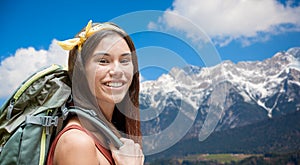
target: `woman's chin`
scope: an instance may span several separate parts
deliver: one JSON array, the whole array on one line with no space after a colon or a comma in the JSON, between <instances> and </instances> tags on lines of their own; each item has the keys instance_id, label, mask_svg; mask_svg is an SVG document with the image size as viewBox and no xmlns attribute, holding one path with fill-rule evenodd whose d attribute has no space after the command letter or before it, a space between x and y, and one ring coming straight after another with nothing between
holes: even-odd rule
<instances>
[{"instance_id":1,"label":"woman's chin","mask_svg":"<svg viewBox=\"0 0 300 165\"><path fill-rule=\"evenodd\" d=\"M113 103L117 104L121 102L124 98L124 95L114 95L114 97L113 95L111 99Z\"/></svg>"},{"instance_id":2,"label":"woman's chin","mask_svg":"<svg viewBox=\"0 0 300 165\"><path fill-rule=\"evenodd\" d=\"M116 94L112 95L106 95L106 97L101 97L101 99L97 101L104 102L102 101L113 104L117 104L119 103L124 99L125 95L126 94Z\"/></svg>"}]
</instances>

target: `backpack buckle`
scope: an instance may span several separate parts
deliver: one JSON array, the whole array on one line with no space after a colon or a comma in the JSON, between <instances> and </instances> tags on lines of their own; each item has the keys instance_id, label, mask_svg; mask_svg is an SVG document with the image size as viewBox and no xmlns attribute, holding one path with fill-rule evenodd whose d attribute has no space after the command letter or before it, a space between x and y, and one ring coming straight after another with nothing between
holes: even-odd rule
<instances>
[{"instance_id":1,"label":"backpack buckle","mask_svg":"<svg viewBox=\"0 0 300 165\"><path fill-rule=\"evenodd\" d=\"M53 125L56 126L58 125L58 118L56 115L55 117L49 116L43 116L45 117L41 117L42 126L49 127Z\"/></svg>"},{"instance_id":2,"label":"backpack buckle","mask_svg":"<svg viewBox=\"0 0 300 165\"><path fill-rule=\"evenodd\" d=\"M13 100L11 100L9 105L8 108L6 119L9 120L12 118L12 112L14 108L14 105L15 101Z\"/></svg>"},{"instance_id":3,"label":"backpack buckle","mask_svg":"<svg viewBox=\"0 0 300 165\"><path fill-rule=\"evenodd\" d=\"M27 123L35 124L37 125L41 125L47 127L49 127L53 125L56 126L58 125L58 118L56 115L55 117L51 116L33 116L27 115L25 121Z\"/></svg>"}]
</instances>

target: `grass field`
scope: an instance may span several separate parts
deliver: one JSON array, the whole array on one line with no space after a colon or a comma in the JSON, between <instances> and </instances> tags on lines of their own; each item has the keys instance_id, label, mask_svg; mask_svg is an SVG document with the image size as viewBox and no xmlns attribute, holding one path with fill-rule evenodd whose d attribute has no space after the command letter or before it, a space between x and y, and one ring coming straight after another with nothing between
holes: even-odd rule
<instances>
[{"instance_id":1,"label":"grass field","mask_svg":"<svg viewBox=\"0 0 300 165\"><path fill-rule=\"evenodd\" d=\"M188 165L208 164L221 165L228 164L226 165L233 164L241 164L239 163L248 164L289 164L294 165L299 164L300 160L300 151L293 151L295 152L283 153L279 153L257 154L197 154L174 158L160 159L144 164L147 165L168 165L172 164L177 165L186 164L184 165L190 164Z\"/></svg>"},{"instance_id":2,"label":"grass field","mask_svg":"<svg viewBox=\"0 0 300 165\"><path fill-rule=\"evenodd\" d=\"M233 162L239 161L252 156L257 156L259 155L249 154L201 154L197 155L191 155L184 157L178 160L182 161L186 160L190 161L201 160L212 161L216 161L220 163L229 163L233 161L235 161Z\"/></svg>"}]
</instances>

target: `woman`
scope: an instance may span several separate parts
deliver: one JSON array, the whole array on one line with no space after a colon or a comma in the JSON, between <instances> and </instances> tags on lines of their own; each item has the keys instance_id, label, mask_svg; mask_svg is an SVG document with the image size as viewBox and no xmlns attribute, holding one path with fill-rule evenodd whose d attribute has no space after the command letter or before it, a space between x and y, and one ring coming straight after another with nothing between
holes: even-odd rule
<instances>
[{"instance_id":1,"label":"woman","mask_svg":"<svg viewBox=\"0 0 300 165\"><path fill-rule=\"evenodd\" d=\"M111 23L93 23L90 21L87 26L72 39L57 43L63 48L70 51L69 54L68 68L69 76L72 81L72 92L73 100L71 104L78 107L89 110L93 110L102 121L118 136L124 145L118 149L107 143L106 137L87 122L75 115L69 117L63 131L57 136L51 147L48 158L48 164L63 165L90 164L88 165L97 164L103 165L110 164L122 165L137 164L143 164L144 158L141 148L141 135L139 117L139 103L138 99L139 91L139 75L136 52L133 42L129 36L119 27Z\"/></svg>"}]
</instances>

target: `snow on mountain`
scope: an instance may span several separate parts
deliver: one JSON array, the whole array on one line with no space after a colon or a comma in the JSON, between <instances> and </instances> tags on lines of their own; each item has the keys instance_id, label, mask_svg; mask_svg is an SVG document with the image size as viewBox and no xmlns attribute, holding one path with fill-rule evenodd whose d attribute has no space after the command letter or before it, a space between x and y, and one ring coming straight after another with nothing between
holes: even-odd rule
<instances>
[{"instance_id":1,"label":"snow on mountain","mask_svg":"<svg viewBox=\"0 0 300 165\"><path fill-rule=\"evenodd\" d=\"M216 66L208 68L202 68L195 66L188 66L185 68L173 68L169 74L165 74L155 81L148 81L141 84L141 93L154 97L156 93L160 93L163 95L168 95L168 93L174 93L180 97L184 96L183 99L187 102L192 103L194 107L198 107L201 102L209 92L213 84L217 84L223 81L229 81L236 89L240 90L240 94L243 96L245 101L255 101L267 111L271 117L272 113L272 107L266 106L264 100L277 92L285 92L283 88L279 86L287 78L282 75L287 74L292 70L300 71L300 66L296 65L300 62L293 56L296 52L298 57L300 53L300 48L293 48L286 52L287 53L282 52L275 54L273 58L268 59L264 61L246 62L240 62L235 64L230 61L226 61ZM152 98L151 104L155 107L156 101ZM291 81L291 83L299 84L299 81Z\"/></svg>"},{"instance_id":2,"label":"snow on mountain","mask_svg":"<svg viewBox=\"0 0 300 165\"><path fill-rule=\"evenodd\" d=\"M252 61L240 62L236 64L230 61L224 61L216 66L210 67L187 66L183 68L174 68L167 74L163 75L154 81L146 81L141 84L140 96L141 112L146 111L153 112L154 116L148 117L145 113L142 117L142 130L145 134L149 134L161 132L171 124L176 118L176 114L183 113L194 125L189 132L191 136L196 136L202 134L204 137L214 130L222 130L241 126L249 124L272 117L286 114L290 112L300 110L300 48L292 48L285 52L278 52L271 58L261 61Z\"/></svg>"}]
</instances>

